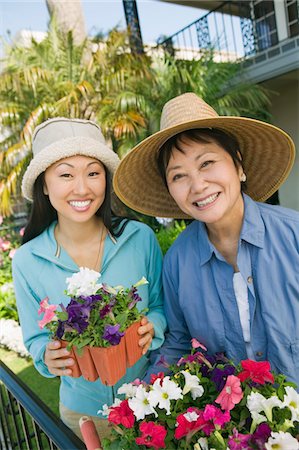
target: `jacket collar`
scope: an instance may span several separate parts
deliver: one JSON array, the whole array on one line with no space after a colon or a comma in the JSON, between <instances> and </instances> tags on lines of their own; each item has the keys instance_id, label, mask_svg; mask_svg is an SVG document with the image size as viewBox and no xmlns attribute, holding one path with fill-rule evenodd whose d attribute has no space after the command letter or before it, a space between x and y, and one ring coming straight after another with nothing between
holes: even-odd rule
<instances>
[{"instance_id":1,"label":"jacket collar","mask_svg":"<svg viewBox=\"0 0 299 450\"><path fill-rule=\"evenodd\" d=\"M243 240L256 247L263 248L265 229L258 204L254 201L246 194L242 194L244 202L244 216L243 223L240 235L240 241ZM204 223L197 221L197 242L200 242L199 255L201 266L210 260L213 254L219 259L223 260L223 258L218 251L210 241L208 235L206 227Z\"/></svg>"},{"instance_id":2,"label":"jacket collar","mask_svg":"<svg viewBox=\"0 0 299 450\"><path fill-rule=\"evenodd\" d=\"M49 261L69 271L78 272L78 267L66 252L62 249L57 252L57 243L54 234L54 230L57 223L55 220L47 229L33 240L31 249L33 254L39 257ZM129 230L129 223L122 234L116 239L108 233L105 241L103 261L101 272L104 272L110 261L118 252L132 235L136 233L137 227L132 225ZM135 222L129 221L133 224Z\"/></svg>"}]
</instances>

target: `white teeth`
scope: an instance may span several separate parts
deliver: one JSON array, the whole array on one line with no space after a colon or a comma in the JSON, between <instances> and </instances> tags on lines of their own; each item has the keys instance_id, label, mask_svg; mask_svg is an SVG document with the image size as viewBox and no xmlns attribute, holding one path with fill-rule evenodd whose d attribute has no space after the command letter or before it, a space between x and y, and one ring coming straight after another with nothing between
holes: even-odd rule
<instances>
[{"instance_id":1,"label":"white teeth","mask_svg":"<svg viewBox=\"0 0 299 450\"><path fill-rule=\"evenodd\" d=\"M195 204L199 207L205 206L211 203L218 197L218 193L216 194L214 194L204 200L199 202L195 202Z\"/></svg>"},{"instance_id":2,"label":"white teeth","mask_svg":"<svg viewBox=\"0 0 299 450\"><path fill-rule=\"evenodd\" d=\"M85 201L71 201L70 204L72 206L80 208L83 208L89 205L92 202L89 200Z\"/></svg>"}]
</instances>

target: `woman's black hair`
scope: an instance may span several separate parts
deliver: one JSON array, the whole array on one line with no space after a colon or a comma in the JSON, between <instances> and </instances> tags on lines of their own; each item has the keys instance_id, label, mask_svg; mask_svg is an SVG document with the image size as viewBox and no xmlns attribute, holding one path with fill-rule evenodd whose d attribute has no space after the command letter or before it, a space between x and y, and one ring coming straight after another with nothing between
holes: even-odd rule
<instances>
[{"instance_id":1,"label":"woman's black hair","mask_svg":"<svg viewBox=\"0 0 299 450\"><path fill-rule=\"evenodd\" d=\"M159 150L157 161L159 172L167 188L166 171L171 156L174 149L181 151L183 150L180 144L186 138L198 143L211 143L212 140L216 141L231 157L236 168L242 167L242 157L237 139L221 130L217 129L204 129L190 129L182 132L172 137L163 144ZM242 188L246 187L242 181Z\"/></svg>"},{"instance_id":2,"label":"woman's black hair","mask_svg":"<svg viewBox=\"0 0 299 450\"><path fill-rule=\"evenodd\" d=\"M33 202L28 222L25 229L22 241L23 244L31 240L42 233L53 221L57 220L57 212L50 202L49 197L44 192L44 171L37 177L33 187ZM96 216L101 217L105 226L113 237L119 237L124 230L128 222L127 218L115 216L111 208L111 195L110 197L112 183L110 174L106 167L104 166L106 177L106 181L105 198L101 206L96 213Z\"/></svg>"}]
</instances>

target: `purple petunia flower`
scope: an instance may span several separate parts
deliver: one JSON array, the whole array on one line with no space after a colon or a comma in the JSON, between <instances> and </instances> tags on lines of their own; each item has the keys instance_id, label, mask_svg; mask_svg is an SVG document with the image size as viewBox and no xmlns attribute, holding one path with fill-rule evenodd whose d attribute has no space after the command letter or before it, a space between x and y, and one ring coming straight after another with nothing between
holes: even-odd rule
<instances>
[{"instance_id":1,"label":"purple petunia flower","mask_svg":"<svg viewBox=\"0 0 299 450\"><path fill-rule=\"evenodd\" d=\"M100 310L99 314L101 319L102 319L111 312L112 309L116 302L116 301L114 298L110 303L106 305Z\"/></svg>"},{"instance_id":2,"label":"purple petunia flower","mask_svg":"<svg viewBox=\"0 0 299 450\"><path fill-rule=\"evenodd\" d=\"M132 299L132 300L128 305L128 309L130 310L134 307L136 303L142 300L140 296L139 296L137 292L137 288L136 287L132 287L131 291L130 291L129 295Z\"/></svg>"},{"instance_id":3,"label":"purple petunia flower","mask_svg":"<svg viewBox=\"0 0 299 450\"><path fill-rule=\"evenodd\" d=\"M254 445L254 448L261 450L264 450L265 446L265 444L268 440L271 434L271 430L270 426L266 423L261 423L253 434L249 443Z\"/></svg>"},{"instance_id":4,"label":"purple petunia flower","mask_svg":"<svg viewBox=\"0 0 299 450\"><path fill-rule=\"evenodd\" d=\"M223 388L226 382L227 377L230 375L234 375L235 373L235 369L232 365L228 365L223 368L224 369L217 368L217 367L213 369L211 376L212 382L213 380L219 392L223 389Z\"/></svg>"},{"instance_id":5,"label":"purple petunia flower","mask_svg":"<svg viewBox=\"0 0 299 450\"><path fill-rule=\"evenodd\" d=\"M124 334L123 332L119 332L120 325L118 324L114 325L106 325L104 331L103 335L103 339L107 340L111 345L117 345L119 344L121 339Z\"/></svg>"}]
</instances>

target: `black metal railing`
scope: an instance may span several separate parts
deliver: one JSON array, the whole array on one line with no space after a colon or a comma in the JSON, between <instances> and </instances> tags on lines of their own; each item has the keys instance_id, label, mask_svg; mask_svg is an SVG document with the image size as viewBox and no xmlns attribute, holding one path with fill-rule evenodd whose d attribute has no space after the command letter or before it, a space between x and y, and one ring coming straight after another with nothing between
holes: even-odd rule
<instances>
[{"instance_id":1,"label":"black metal railing","mask_svg":"<svg viewBox=\"0 0 299 450\"><path fill-rule=\"evenodd\" d=\"M0 362L0 446L1 450L36 450L72 450L87 449L83 443L40 399L2 362Z\"/></svg>"},{"instance_id":2,"label":"black metal railing","mask_svg":"<svg viewBox=\"0 0 299 450\"><path fill-rule=\"evenodd\" d=\"M215 61L223 62L228 61L237 61L256 55L262 51L277 45L278 41L276 18L273 1L268 1L252 0L250 1L224 1L220 6L206 14L158 44L158 48L162 48L167 52L179 59L199 59L204 51L208 49L213 49L214 57ZM290 16L292 19L289 24L293 31L289 30L290 37L299 32L298 17L298 10L294 8L299 5L297 0L288 0L290 4Z\"/></svg>"}]
</instances>

